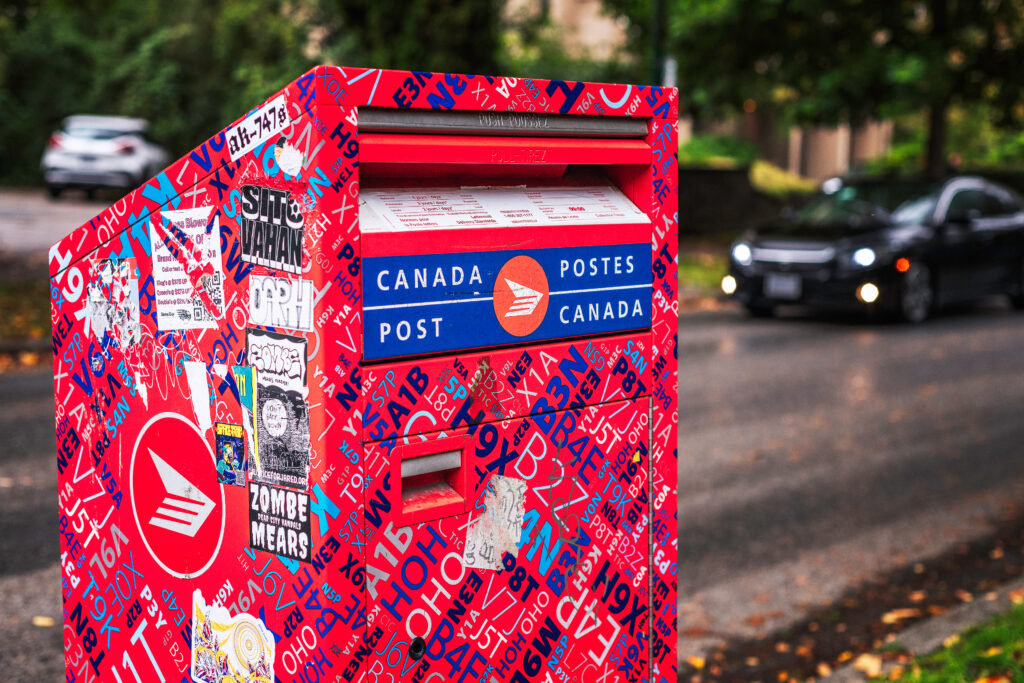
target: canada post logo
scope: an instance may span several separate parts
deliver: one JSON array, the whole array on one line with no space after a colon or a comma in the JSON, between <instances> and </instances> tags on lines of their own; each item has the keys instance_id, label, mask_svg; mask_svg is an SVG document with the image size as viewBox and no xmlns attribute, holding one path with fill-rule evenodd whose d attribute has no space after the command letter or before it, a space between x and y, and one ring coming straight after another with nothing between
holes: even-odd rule
<instances>
[{"instance_id":1,"label":"canada post logo","mask_svg":"<svg viewBox=\"0 0 1024 683\"><path fill-rule=\"evenodd\" d=\"M194 578L207 571L216 557L223 540L225 524L225 509L223 492L217 481L215 458L209 444L193 423L180 415L165 412L152 417L141 430L132 453L129 478L132 511L145 547L155 562L168 573L179 578Z\"/></svg>"},{"instance_id":2,"label":"canada post logo","mask_svg":"<svg viewBox=\"0 0 1024 683\"><path fill-rule=\"evenodd\" d=\"M506 262L498 272L493 291L493 308L499 323L504 330L513 336L522 337L533 333L542 323L548 307L550 293L547 277L541 265L529 256L519 255Z\"/></svg>"}]
</instances>

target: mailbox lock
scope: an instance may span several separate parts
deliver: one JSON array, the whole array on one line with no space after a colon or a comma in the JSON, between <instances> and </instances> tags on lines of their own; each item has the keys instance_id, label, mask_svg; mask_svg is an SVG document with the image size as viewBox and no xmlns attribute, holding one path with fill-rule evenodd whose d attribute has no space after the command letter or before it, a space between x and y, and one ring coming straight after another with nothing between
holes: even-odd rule
<instances>
[{"instance_id":1,"label":"mailbox lock","mask_svg":"<svg viewBox=\"0 0 1024 683\"><path fill-rule=\"evenodd\" d=\"M421 659L424 655L426 651L425 642L421 636L417 636L410 642L408 654L410 658L414 661Z\"/></svg>"}]
</instances>

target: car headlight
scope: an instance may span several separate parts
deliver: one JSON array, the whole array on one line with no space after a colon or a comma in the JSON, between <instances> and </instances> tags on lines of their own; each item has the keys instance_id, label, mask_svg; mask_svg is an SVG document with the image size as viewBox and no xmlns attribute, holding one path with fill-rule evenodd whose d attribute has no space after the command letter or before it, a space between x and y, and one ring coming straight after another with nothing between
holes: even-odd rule
<instances>
[{"instance_id":1,"label":"car headlight","mask_svg":"<svg viewBox=\"0 0 1024 683\"><path fill-rule=\"evenodd\" d=\"M839 252L837 259L838 263L841 268L858 270L881 265L892 259L894 255L892 251L885 247L876 245L871 247L860 247L852 248Z\"/></svg>"},{"instance_id":2,"label":"car headlight","mask_svg":"<svg viewBox=\"0 0 1024 683\"><path fill-rule=\"evenodd\" d=\"M748 244L741 242L733 246L731 254L734 261L743 266L749 266L753 260L752 250Z\"/></svg>"},{"instance_id":3,"label":"car headlight","mask_svg":"<svg viewBox=\"0 0 1024 683\"><path fill-rule=\"evenodd\" d=\"M854 251L852 255L852 260L855 264L866 268L874 264L876 260L876 252L872 249L865 246Z\"/></svg>"}]
</instances>

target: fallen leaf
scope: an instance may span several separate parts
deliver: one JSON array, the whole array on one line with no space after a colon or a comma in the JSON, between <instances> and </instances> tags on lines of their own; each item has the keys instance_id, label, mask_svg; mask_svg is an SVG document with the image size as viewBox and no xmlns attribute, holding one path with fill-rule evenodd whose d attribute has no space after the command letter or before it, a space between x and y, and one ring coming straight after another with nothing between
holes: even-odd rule
<instances>
[{"instance_id":1,"label":"fallen leaf","mask_svg":"<svg viewBox=\"0 0 1024 683\"><path fill-rule=\"evenodd\" d=\"M917 603L921 602L925 600L927 596L926 592L922 590L912 591L908 596L908 599L912 602Z\"/></svg>"},{"instance_id":2,"label":"fallen leaf","mask_svg":"<svg viewBox=\"0 0 1024 683\"><path fill-rule=\"evenodd\" d=\"M858 656L853 663L853 668L860 671L873 678L881 674L882 661L881 657L871 654L865 653Z\"/></svg>"},{"instance_id":3,"label":"fallen leaf","mask_svg":"<svg viewBox=\"0 0 1024 683\"><path fill-rule=\"evenodd\" d=\"M32 625L39 627L50 627L54 626L54 619L50 617L46 616L34 616L32 619Z\"/></svg>"},{"instance_id":4,"label":"fallen leaf","mask_svg":"<svg viewBox=\"0 0 1024 683\"><path fill-rule=\"evenodd\" d=\"M810 658L812 653L811 648L806 645L799 645L796 650L796 656L804 658Z\"/></svg>"},{"instance_id":5,"label":"fallen leaf","mask_svg":"<svg viewBox=\"0 0 1024 683\"><path fill-rule=\"evenodd\" d=\"M996 547L991 551L989 555L991 559L1001 559L1004 555L1004 549L1000 547Z\"/></svg>"},{"instance_id":6,"label":"fallen leaf","mask_svg":"<svg viewBox=\"0 0 1024 683\"><path fill-rule=\"evenodd\" d=\"M1011 683L1010 679L1005 676L999 676L997 677L983 677L976 680L975 683Z\"/></svg>"},{"instance_id":7,"label":"fallen leaf","mask_svg":"<svg viewBox=\"0 0 1024 683\"><path fill-rule=\"evenodd\" d=\"M960 638L960 634L954 634L943 640L943 646L946 648L951 648L959 642Z\"/></svg>"},{"instance_id":8,"label":"fallen leaf","mask_svg":"<svg viewBox=\"0 0 1024 683\"><path fill-rule=\"evenodd\" d=\"M779 672L777 677L779 682L784 682L789 680L789 675L788 673L783 671L784 672Z\"/></svg>"},{"instance_id":9,"label":"fallen leaf","mask_svg":"<svg viewBox=\"0 0 1024 683\"><path fill-rule=\"evenodd\" d=\"M882 623L890 625L896 624L903 620L914 618L921 616L921 610L917 608L902 608L900 609L896 609L886 613L882 617Z\"/></svg>"},{"instance_id":10,"label":"fallen leaf","mask_svg":"<svg viewBox=\"0 0 1024 683\"><path fill-rule=\"evenodd\" d=\"M890 681L895 681L901 679L904 671L903 667L897 666L890 671L889 678Z\"/></svg>"},{"instance_id":11,"label":"fallen leaf","mask_svg":"<svg viewBox=\"0 0 1024 683\"><path fill-rule=\"evenodd\" d=\"M984 599L987 601L996 601L998 598L998 593L994 591L990 591L985 594Z\"/></svg>"},{"instance_id":12,"label":"fallen leaf","mask_svg":"<svg viewBox=\"0 0 1024 683\"><path fill-rule=\"evenodd\" d=\"M749 667L755 667L759 665L759 659L756 657L749 657L745 659L745 664Z\"/></svg>"},{"instance_id":13,"label":"fallen leaf","mask_svg":"<svg viewBox=\"0 0 1024 683\"><path fill-rule=\"evenodd\" d=\"M781 641L775 644L775 651L779 653L788 653L791 649L789 644Z\"/></svg>"},{"instance_id":14,"label":"fallen leaf","mask_svg":"<svg viewBox=\"0 0 1024 683\"><path fill-rule=\"evenodd\" d=\"M954 593L957 598L963 602L968 603L973 601L973 595L965 590L959 589Z\"/></svg>"},{"instance_id":15,"label":"fallen leaf","mask_svg":"<svg viewBox=\"0 0 1024 683\"><path fill-rule=\"evenodd\" d=\"M851 651L843 651L836 660L840 663L846 662L851 659L853 655Z\"/></svg>"},{"instance_id":16,"label":"fallen leaf","mask_svg":"<svg viewBox=\"0 0 1024 683\"><path fill-rule=\"evenodd\" d=\"M710 635L710 630L704 627L696 626L691 626L683 629L679 632L680 637L686 637L695 638Z\"/></svg>"},{"instance_id":17,"label":"fallen leaf","mask_svg":"<svg viewBox=\"0 0 1024 683\"><path fill-rule=\"evenodd\" d=\"M1008 596L1014 605L1024 604L1024 588L1020 588L1022 589L1015 590L1008 593Z\"/></svg>"},{"instance_id":18,"label":"fallen leaf","mask_svg":"<svg viewBox=\"0 0 1024 683\"><path fill-rule=\"evenodd\" d=\"M686 659L687 663L694 668L700 670L704 668L705 664L705 660L703 657L691 656Z\"/></svg>"},{"instance_id":19,"label":"fallen leaf","mask_svg":"<svg viewBox=\"0 0 1024 683\"><path fill-rule=\"evenodd\" d=\"M825 662L820 662L817 667L817 674L822 677L826 677L831 675L832 671L831 667Z\"/></svg>"},{"instance_id":20,"label":"fallen leaf","mask_svg":"<svg viewBox=\"0 0 1024 683\"><path fill-rule=\"evenodd\" d=\"M983 657L990 657L998 655L1002 653L1003 651L1001 647L994 646L981 653Z\"/></svg>"}]
</instances>

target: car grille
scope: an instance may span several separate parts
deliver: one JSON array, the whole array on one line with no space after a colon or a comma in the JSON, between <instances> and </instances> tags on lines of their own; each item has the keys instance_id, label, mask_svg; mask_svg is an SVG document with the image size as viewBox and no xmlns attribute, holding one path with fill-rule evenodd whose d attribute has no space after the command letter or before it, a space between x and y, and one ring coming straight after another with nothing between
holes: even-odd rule
<instances>
[{"instance_id":1,"label":"car grille","mask_svg":"<svg viewBox=\"0 0 1024 683\"><path fill-rule=\"evenodd\" d=\"M835 257L835 249L831 247L809 248L756 247L751 251L754 262L773 264L786 264L801 265L822 264L827 263Z\"/></svg>"}]
</instances>

